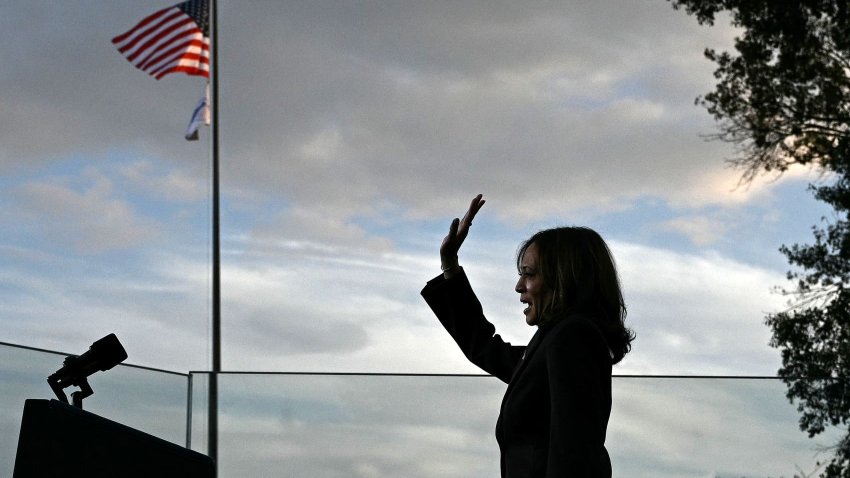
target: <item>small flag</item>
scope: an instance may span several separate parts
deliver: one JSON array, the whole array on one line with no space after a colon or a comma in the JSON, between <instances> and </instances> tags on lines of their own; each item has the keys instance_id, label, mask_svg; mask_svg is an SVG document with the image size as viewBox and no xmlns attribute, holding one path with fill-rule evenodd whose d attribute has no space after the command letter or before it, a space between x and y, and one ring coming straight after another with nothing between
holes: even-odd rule
<instances>
[{"instance_id":1,"label":"small flag","mask_svg":"<svg viewBox=\"0 0 850 478\"><path fill-rule=\"evenodd\" d=\"M158 80L169 73L181 72L190 75L209 77L210 66L209 57L209 7L208 0L189 0L174 6L157 11L142 20L130 30L112 39L112 42L123 56L135 66Z\"/></svg>"},{"instance_id":2,"label":"small flag","mask_svg":"<svg viewBox=\"0 0 850 478\"><path fill-rule=\"evenodd\" d=\"M200 99L198 104L193 112L190 122L187 128L185 136L186 140L193 141L198 140L199 136L199 128L202 123L208 126L210 125L209 89L209 83L207 83L204 96Z\"/></svg>"}]
</instances>

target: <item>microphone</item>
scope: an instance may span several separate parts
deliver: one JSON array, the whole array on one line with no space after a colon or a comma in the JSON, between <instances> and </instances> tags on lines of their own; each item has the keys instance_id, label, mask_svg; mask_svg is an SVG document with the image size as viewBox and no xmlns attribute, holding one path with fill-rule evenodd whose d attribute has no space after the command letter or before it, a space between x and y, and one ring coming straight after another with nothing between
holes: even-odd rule
<instances>
[{"instance_id":1,"label":"microphone","mask_svg":"<svg viewBox=\"0 0 850 478\"><path fill-rule=\"evenodd\" d=\"M48 377L47 381L61 401L69 403L62 389L72 385L80 387L82 391L71 393L76 407L81 408L82 399L94 393L87 382L86 378L98 371L106 371L125 360L128 356L115 334L110 334L92 343L88 351L79 356L69 356L64 360L63 365L60 369Z\"/></svg>"}]
</instances>

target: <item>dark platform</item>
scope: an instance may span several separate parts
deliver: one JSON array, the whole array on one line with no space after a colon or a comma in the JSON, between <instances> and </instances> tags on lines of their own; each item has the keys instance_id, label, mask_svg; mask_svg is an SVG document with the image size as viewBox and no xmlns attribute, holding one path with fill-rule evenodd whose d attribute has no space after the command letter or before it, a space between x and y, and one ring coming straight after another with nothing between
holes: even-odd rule
<instances>
[{"instance_id":1,"label":"dark platform","mask_svg":"<svg viewBox=\"0 0 850 478\"><path fill-rule=\"evenodd\" d=\"M150 477L215 478L215 468L212 460L207 456L56 400L40 400L30 399L25 402L13 478L70 477L114 478L121 477Z\"/></svg>"}]
</instances>

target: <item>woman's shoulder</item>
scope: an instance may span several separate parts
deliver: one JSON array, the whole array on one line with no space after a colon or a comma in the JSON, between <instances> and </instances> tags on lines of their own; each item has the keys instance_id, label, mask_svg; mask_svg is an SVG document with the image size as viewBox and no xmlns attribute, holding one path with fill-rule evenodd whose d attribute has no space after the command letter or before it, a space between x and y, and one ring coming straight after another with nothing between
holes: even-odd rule
<instances>
[{"instance_id":1,"label":"woman's shoulder","mask_svg":"<svg viewBox=\"0 0 850 478\"><path fill-rule=\"evenodd\" d=\"M574 334L581 334L594 335L603 338L602 330L592 317L584 314L572 314L546 325L550 330L546 333L559 335L567 333Z\"/></svg>"},{"instance_id":2,"label":"woman's shoulder","mask_svg":"<svg viewBox=\"0 0 850 478\"><path fill-rule=\"evenodd\" d=\"M601 330L592 317L581 314L573 314L548 325L549 330L546 333L550 343L556 347L563 347L566 349L581 349L586 350L590 349L604 351L606 355L610 355L610 349Z\"/></svg>"}]
</instances>

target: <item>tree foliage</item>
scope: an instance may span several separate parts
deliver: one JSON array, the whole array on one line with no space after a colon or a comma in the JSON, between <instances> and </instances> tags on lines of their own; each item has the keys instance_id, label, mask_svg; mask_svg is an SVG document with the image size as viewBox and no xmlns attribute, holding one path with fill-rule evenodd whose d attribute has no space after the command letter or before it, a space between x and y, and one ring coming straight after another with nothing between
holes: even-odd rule
<instances>
[{"instance_id":1,"label":"tree foliage","mask_svg":"<svg viewBox=\"0 0 850 478\"><path fill-rule=\"evenodd\" d=\"M772 330L771 346L781 349L782 365L778 373L787 386L787 395L801 411L800 428L813 437L831 426L846 429L850 420L850 32L850 2L823 0L670 0L674 8L685 10L702 24L712 25L719 17L728 18L739 33L734 42L735 53L705 50L706 57L716 63L716 89L696 99L719 122L718 138L735 144L739 150L731 162L742 170L742 181L749 182L761 173L782 173L794 164L807 165L823 171L823 180L809 186L816 198L833 207L832 217L813 227L814 244L785 246L780 249L794 268L788 275L795 288L786 292L792 299L787 310L767 316L766 323ZM850 434L843 435L820 476L831 478L850 478Z\"/></svg>"}]
</instances>

